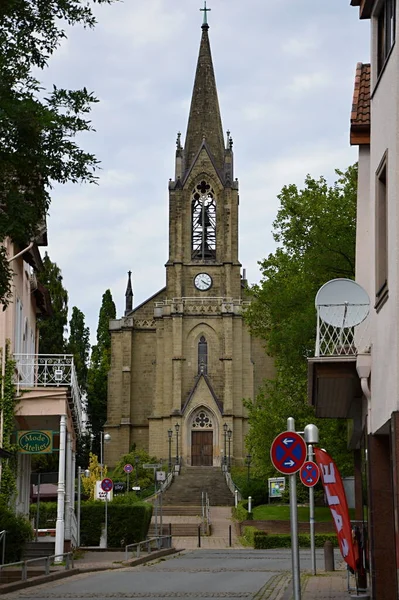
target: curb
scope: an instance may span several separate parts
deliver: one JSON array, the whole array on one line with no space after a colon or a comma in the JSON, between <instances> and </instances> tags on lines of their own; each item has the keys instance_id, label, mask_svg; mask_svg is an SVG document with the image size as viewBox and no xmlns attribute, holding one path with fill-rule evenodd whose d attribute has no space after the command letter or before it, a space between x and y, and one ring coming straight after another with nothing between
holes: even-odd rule
<instances>
[{"instance_id":1,"label":"curb","mask_svg":"<svg viewBox=\"0 0 399 600\"><path fill-rule=\"evenodd\" d=\"M53 572L48 575L41 575L30 578L24 581L18 581L7 584L0 585L0 595L2 595L23 589L32 587L70 577L75 575L94 572L121 569L122 568L138 566L157 559L177 553L182 551L174 548L168 548L168 549L156 551L148 555L122 562L112 566L99 564L89 567L75 567L71 569Z\"/></svg>"}]
</instances>

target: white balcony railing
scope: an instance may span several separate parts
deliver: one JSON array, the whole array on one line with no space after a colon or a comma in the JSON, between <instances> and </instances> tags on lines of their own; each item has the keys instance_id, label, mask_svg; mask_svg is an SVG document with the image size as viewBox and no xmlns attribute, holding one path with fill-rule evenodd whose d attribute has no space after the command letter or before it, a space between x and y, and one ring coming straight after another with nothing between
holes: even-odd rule
<instances>
[{"instance_id":1,"label":"white balcony railing","mask_svg":"<svg viewBox=\"0 0 399 600\"><path fill-rule=\"evenodd\" d=\"M345 319L345 305L334 304L336 305L322 305L318 307L317 314L317 329L315 353L315 357L332 356L357 356L358 353L366 353L370 351L370 315L364 318L365 311L363 305L356 306L351 306L351 312L352 322L361 321L357 325L347 326ZM321 314L327 315L329 323L321 318ZM356 310L360 311L357 319L356 315ZM331 325L330 323L335 323L338 325Z\"/></svg>"},{"instance_id":2,"label":"white balcony railing","mask_svg":"<svg viewBox=\"0 0 399 600\"><path fill-rule=\"evenodd\" d=\"M16 363L14 380L18 397L22 391L30 388L51 387L68 387L70 392L68 395L69 404L74 422L79 434L82 429L82 410L81 395L77 379L72 355L14 354L14 359Z\"/></svg>"}]
</instances>

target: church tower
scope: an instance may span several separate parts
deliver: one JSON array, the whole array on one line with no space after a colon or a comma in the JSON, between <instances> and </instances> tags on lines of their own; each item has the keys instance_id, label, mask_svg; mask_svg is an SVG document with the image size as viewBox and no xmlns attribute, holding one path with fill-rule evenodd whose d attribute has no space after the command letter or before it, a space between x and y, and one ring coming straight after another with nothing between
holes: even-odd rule
<instances>
[{"instance_id":1,"label":"church tower","mask_svg":"<svg viewBox=\"0 0 399 600\"><path fill-rule=\"evenodd\" d=\"M106 447L106 459L111 466L134 446L146 448L150 454L174 463L210 466L243 461L246 454L245 437L248 431L247 415L242 399L253 399L264 378L273 376L273 367L260 342L251 336L243 320L242 311L246 304L245 281L241 276L241 265L238 258L238 182L233 173L233 142L229 132L224 137L209 39L209 28L205 4L199 53L186 134L183 147L180 132L177 137L174 180L169 181L169 256L166 265L166 287L133 310L130 274L128 280L125 316L110 323L112 345L108 400L108 416L105 429L111 436L111 441Z\"/></svg>"}]
</instances>

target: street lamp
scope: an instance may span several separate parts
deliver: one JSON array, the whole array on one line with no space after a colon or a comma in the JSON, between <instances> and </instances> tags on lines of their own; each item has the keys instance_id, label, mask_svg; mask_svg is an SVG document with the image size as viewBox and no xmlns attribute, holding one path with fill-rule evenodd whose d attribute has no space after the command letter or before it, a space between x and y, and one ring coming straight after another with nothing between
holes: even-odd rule
<instances>
[{"instance_id":1,"label":"street lamp","mask_svg":"<svg viewBox=\"0 0 399 600\"><path fill-rule=\"evenodd\" d=\"M81 486L82 470L80 466L78 468L78 490L77 494L78 498L77 519L77 546L80 547L81 521ZM89 469L84 469L83 473L86 478L90 478L90 473Z\"/></svg>"},{"instance_id":2,"label":"street lamp","mask_svg":"<svg viewBox=\"0 0 399 600\"><path fill-rule=\"evenodd\" d=\"M180 464L179 463L179 431L180 427L179 423L177 423L175 424L176 436L176 465Z\"/></svg>"},{"instance_id":3,"label":"street lamp","mask_svg":"<svg viewBox=\"0 0 399 600\"><path fill-rule=\"evenodd\" d=\"M250 480L250 469L252 457L250 453L249 453L246 458L247 468L247 481L249 484Z\"/></svg>"},{"instance_id":4,"label":"street lamp","mask_svg":"<svg viewBox=\"0 0 399 600\"><path fill-rule=\"evenodd\" d=\"M100 431L100 471L101 481L103 478L103 450L104 443L108 442L111 440L111 436L109 433L105 433L102 431Z\"/></svg>"},{"instance_id":5,"label":"street lamp","mask_svg":"<svg viewBox=\"0 0 399 600\"><path fill-rule=\"evenodd\" d=\"M230 472L231 468L231 442L232 430L230 429L229 428L227 432L228 440L228 472Z\"/></svg>"},{"instance_id":6,"label":"street lamp","mask_svg":"<svg viewBox=\"0 0 399 600\"><path fill-rule=\"evenodd\" d=\"M171 428L168 431L168 447L169 457L168 461L169 473L172 469L172 463L171 448L172 438L173 432Z\"/></svg>"},{"instance_id":7,"label":"street lamp","mask_svg":"<svg viewBox=\"0 0 399 600\"><path fill-rule=\"evenodd\" d=\"M227 423L224 423L223 427L224 433L224 463L225 469L226 471L227 455L227 433L228 427Z\"/></svg>"}]
</instances>

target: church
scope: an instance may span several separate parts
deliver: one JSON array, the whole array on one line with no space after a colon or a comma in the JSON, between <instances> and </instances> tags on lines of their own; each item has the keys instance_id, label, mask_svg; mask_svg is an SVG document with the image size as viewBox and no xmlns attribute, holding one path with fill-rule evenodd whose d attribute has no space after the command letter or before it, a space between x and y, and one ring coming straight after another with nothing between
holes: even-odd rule
<instances>
[{"instance_id":1,"label":"church","mask_svg":"<svg viewBox=\"0 0 399 600\"><path fill-rule=\"evenodd\" d=\"M243 464L248 453L245 443L249 425L243 399L254 399L264 379L273 377L273 361L266 354L261 341L251 335L244 321L243 312L248 304L247 281L238 256L239 228L239 184L234 175L233 142L229 132L224 136L209 39L209 28L205 4L199 53L184 146L179 133L176 141L175 175L169 182L169 255L166 265L166 285L143 303L133 309L133 292L129 273L124 317L110 322L111 344L111 367L109 372L107 417L104 432L110 434L110 441L105 446L105 462L111 467L133 447L146 449L150 454L166 461L191 466L218 466L222 464Z\"/></svg>"}]
</instances>

